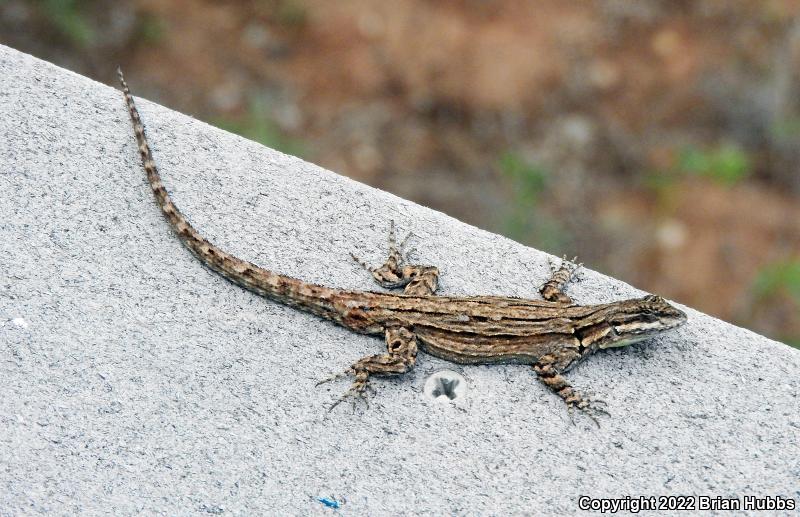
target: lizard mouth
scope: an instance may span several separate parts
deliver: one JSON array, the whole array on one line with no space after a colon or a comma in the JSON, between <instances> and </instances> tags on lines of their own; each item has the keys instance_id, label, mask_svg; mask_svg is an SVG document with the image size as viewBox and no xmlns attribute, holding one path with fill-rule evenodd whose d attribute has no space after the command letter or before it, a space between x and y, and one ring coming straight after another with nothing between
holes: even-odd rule
<instances>
[{"instance_id":1,"label":"lizard mouth","mask_svg":"<svg viewBox=\"0 0 800 517\"><path fill-rule=\"evenodd\" d=\"M602 349L617 348L626 346L645 340L652 336L652 334L647 334L625 337L620 335L614 331L611 339L599 344L599 348Z\"/></svg>"},{"instance_id":2,"label":"lizard mouth","mask_svg":"<svg viewBox=\"0 0 800 517\"><path fill-rule=\"evenodd\" d=\"M655 334L667 329L655 322L652 327L648 324L643 325L637 322L623 323L613 324L605 322L585 329L579 335L583 346L591 346L590 343L594 343L597 348L601 349L621 347L640 341L644 340Z\"/></svg>"},{"instance_id":3,"label":"lizard mouth","mask_svg":"<svg viewBox=\"0 0 800 517\"><path fill-rule=\"evenodd\" d=\"M609 334L605 340L599 344L600 349L621 347L645 340L649 338L674 328L684 323L687 319L685 314L676 310L677 314L666 317L662 317L622 323L611 325Z\"/></svg>"}]
</instances>

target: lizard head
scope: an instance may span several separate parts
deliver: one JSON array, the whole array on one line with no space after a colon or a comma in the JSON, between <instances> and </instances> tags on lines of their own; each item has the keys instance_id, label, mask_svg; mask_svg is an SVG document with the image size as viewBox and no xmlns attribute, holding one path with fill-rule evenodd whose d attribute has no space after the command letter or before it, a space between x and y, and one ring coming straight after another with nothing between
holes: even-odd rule
<instances>
[{"instance_id":1,"label":"lizard head","mask_svg":"<svg viewBox=\"0 0 800 517\"><path fill-rule=\"evenodd\" d=\"M671 305L659 296L650 295L642 298L629 300L619 303L607 313L602 332L596 332L593 340L596 347L601 349L626 346L672 329L686 322L687 318L685 313Z\"/></svg>"}]
</instances>

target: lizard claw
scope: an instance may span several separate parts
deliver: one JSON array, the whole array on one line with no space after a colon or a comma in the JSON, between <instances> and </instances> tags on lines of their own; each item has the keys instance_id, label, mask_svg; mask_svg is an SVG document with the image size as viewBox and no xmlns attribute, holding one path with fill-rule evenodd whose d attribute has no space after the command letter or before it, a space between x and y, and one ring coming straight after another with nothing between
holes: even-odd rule
<instances>
[{"instance_id":1,"label":"lizard claw","mask_svg":"<svg viewBox=\"0 0 800 517\"><path fill-rule=\"evenodd\" d=\"M360 259L353 253L351 251L350 256L358 265L359 265L364 269L369 272L371 272L374 270L368 264Z\"/></svg>"},{"instance_id":2,"label":"lizard claw","mask_svg":"<svg viewBox=\"0 0 800 517\"><path fill-rule=\"evenodd\" d=\"M374 388L368 387L368 384L359 384L357 382L341 396L328 408L328 412L330 412L342 402L349 398L352 399L353 411L355 413L357 402L360 401L364 403L367 409L369 409L369 403L365 392L368 390L372 393L374 393Z\"/></svg>"},{"instance_id":3,"label":"lizard claw","mask_svg":"<svg viewBox=\"0 0 800 517\"><path fill-rule=\"evenodd\" d=\"M316 387L321 385L338 379L344 377L348 376L354 373L352 369L349 369L342 372L337 373L324 378L316 383L315 386Z\"/></svg>"},{"instance_id":4,"label":"lizard claw","mask_svg":"<svg viewBox=\"0 0 800 517\"><path fill-rule=\"evenodd\" d=\"M414 248L404 251L406 245L411 238L415 236L413 232L409 232L403 240L397 243L394 220L390 221L389 239L389 260L394 259L397 267L410 260L410 256L417 250ZM351 252L350 256L357 264L370 273L374 273L386 265L373 268L364 261Z\"/></svg>"},{"instance_id":5,"label":"lizard claw","mask_svg":"<svg viewBox=\"0 0 800 517\"><path fill-rule=\"evenodd\" d=\"M565 254L562 258L561 267L569 270L570 278L573 278L578 271L583 267L583 263L577 262L578 258L579 257L575 256L571 259L568 260Z\"/></svg>"},{"instance_id":6,"label":"lizard claw","mask_svg":"<svg viewBox=\"0 0 800 517\"><path fill-rule=\"evenodd\" d=\"M318 382L315 386L343 377L351 375L355 375L355 379L350 388L343 394L327 409L330 413L334 408L347 399L352 399L354 413L358 401L362 401L369 409L369 403L367 397L367 393L372 394L376 393L375 389L368 383L369 374L365 371L349 368L343 372L335 374Z\"/></svg>"},{"instance_id":7,"label":"lizard claw","mask_svg":"<svg viewBox=\"0 0 800 517\"><path fill-rule=\"evenodd\" d=\"M575 425L574 416L575 408L587 416L600 428L600 424L598 418L600 415L610 416L610 413L603 408L608 405L605 401L598 399L585 398L578 401L568 403L568 411L572 424Z\"/></svg>"},{"instance_id":8,"label":"lizard claw","mask_svg":"<svg viewBox=\"0 0 800 517\"><path fill-rule=\"evenodd\" d=\"M407 251L404 251L407 244L410 239L415 236L413 232L409 231L409 233L398 243L396 236L395 224L393 220L391 222L389 236L389 248L390 256L395 256L399 259L398 263L401 264L408 261L411 254L416 251L414 247Z\"/></svg>"},{"instance_id":9,"label":"lizard claw","mask_svg":"<svg viewBox=\"0 0 800 517\"><path fill-rule=\"evenodd\" d=\"M547 259L549 268L551 273L551 274L556 272L558 268L556 267L555 263L551 257L548 257Z\"/></svg>"},{"instance_id":10,"label":"lizard claw","mask_svg":"<svg viewBox=\"0 0 800 517\"><path fill-rule=\"evenodd\" d=\"M412 258L410 257L417 252L417 249L412 247L408 250L404 252L403 253L403 259L405 263L411 262ZM409 236L411 235L410 233Z\"/></svg>"},{"instance_id":11,"label":"lizard claw","mask_svg":"<svg viewBox=\"0 0 800 517\"><path fill-rule=\"evenodd\" d=\"M583 263L577 263L578 256L575 256L571 259L567 259L567 255L563 255L560 260L560 262L557 266L555 262L552 258L548 257L548 264L552 274L561 269L566 269L570 271L570 277L572 277L579 269L583 267Z\"/></svg>"}]
</instances>

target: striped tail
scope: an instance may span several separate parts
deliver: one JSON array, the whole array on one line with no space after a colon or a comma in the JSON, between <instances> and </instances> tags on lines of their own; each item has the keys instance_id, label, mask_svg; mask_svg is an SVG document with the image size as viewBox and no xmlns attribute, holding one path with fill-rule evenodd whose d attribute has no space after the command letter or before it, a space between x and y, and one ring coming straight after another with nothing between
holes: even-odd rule
<instances>
[{"instance_id":1,"label":"striped tail","mask_svg":"<svg viewBox=\"0 0 800 517\"><path fill-rule=\"evenodd\" d=\"M334 309L333 305L340 291L308 283L264 269L226 253L202 236L186 219L172 201L163 184L147 141L143 123L120 67L118 74L132 122L142 162L150 185L156 200L164 215L183 244L203 263L229 280L251 291L279 302L308 311L331 320L340 321L339 312Z\"/></svg>"}]
</instances>

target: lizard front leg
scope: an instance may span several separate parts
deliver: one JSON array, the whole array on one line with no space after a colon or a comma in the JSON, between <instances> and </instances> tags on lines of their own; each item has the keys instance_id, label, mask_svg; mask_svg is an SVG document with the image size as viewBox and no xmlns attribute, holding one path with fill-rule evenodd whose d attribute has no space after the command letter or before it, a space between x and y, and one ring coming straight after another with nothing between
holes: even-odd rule
<instances>
[{"instance_id":1,"label":"lizard front leg","mask_svg":"<svg viewBox=\"0 0 800 517\"><path fill-rule=\"evenodd\" d=\"M609 415L604 409L597 407L597 405L605 405L604 401L587 397L575 390L561 373L582 358L577 350L567 349L542 356L534 366L534 370L537 374L538 378L562 399L567 405L571 414L576 408L588 416L600 427L596 417L601 414Z\"/></svg>"},{"instance_id":2,"label":"lizard front leg","mask_svg":"<svg viewBox=\"0 0 800 517\"><path fill-rule=\"evenodd\" d=\"M348 397L355 397L366 401L366 391L369 387L368 382L370 375L376 374L381 375L397 375L407 372L415 365L418 349L417 337L406 327L388 328L385 335L387 348L387 353L364 357L355 363L345 372L334 377L351 374L355 377L352 386L331 406L330 410ZM317 384L331 380L327 379Z\"/></svg>"},{"instance_id":3,"label":"lizard front leg","mask_svg":"<svg viewBox=\"0 0 800 517\"><path fill-rule=\"evenodd\" d=\"M541 287L540 292L544 299L548 301L569 304L573 303L572 299L564 292L567 285L581 266L581 264L576 264L572 262L562 259L561 266L557 269L551 264L551 276L545 284Z\"/></svg>"},{"instance_id":4,"label":"lizard front leg","mask_svg":"<svg viewBox=\"0 0 800 517\"><path fill-rule=\"evenodd\" d=\"M385 288L390 289L404 288L404 294L411 295L429 295L434 294L438 286L439 271L437 267L405 263L408 259L408 252L404 257L402 249L408 238L404 239L399 245L396 240L394 223L392 220L389 235L389 254L385 263L377 268L371 268L351 253L352 258L360 264L367 270L371 272L373 277L378 284Z\"/></svg>"}]
</instances>

